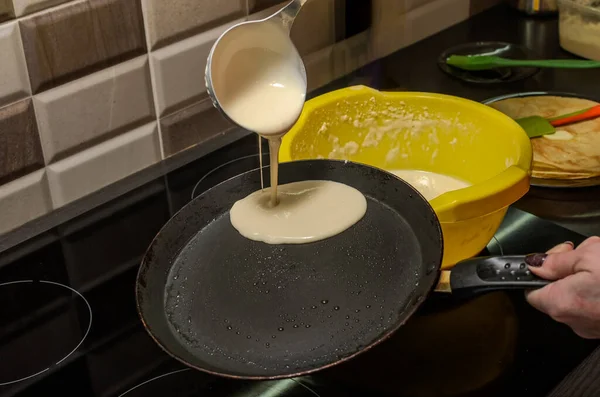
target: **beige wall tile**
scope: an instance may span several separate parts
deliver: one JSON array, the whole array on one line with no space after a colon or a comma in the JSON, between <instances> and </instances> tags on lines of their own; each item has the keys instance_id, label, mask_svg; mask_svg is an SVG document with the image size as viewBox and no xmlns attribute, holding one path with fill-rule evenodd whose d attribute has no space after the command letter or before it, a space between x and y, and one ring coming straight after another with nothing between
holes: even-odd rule
<instances>
[{"instance_id":1,"label":"beige wall tile","mask_svg":"<svg viewBox=\"0 0 600 397\"><path fill-rule=\"evenodd\" d=\"M503 2L503 0L471 0L470 3L470 15L475 15L479 13Z\"/></svg>"},{"instance_id":2,"label":"beige wall tile","mask_svg":"<svg viewBox=\"0 0 600 397\"><path fill-rule=\"evenodd\" d=\"M341 42L336 43L332 48L333 78L336 79L346 75L365 65L374 59L374 54L370 45L370 32L366 31Z\"/></svg>"},{"instance_id":3,"label":"beige wall tile","mask_svg":"<svg viewBox=\"0 0 600 397\"><path fill-rule=\"evenodd\" d=\"M386 56L407 45L409 41L406 22L406 5L404 1L388 0L372 0L372 22L370 42L371 50L375 58L381 58Z\"/></svg>"},{"instance_id":4,"label":"beige wall tile","mask_svg":"<svg viewBox=\"0 0 600 397\"><path fill-rule=\"evenodd\" d=\"M21 16L32 13L38 11L60 4L64 3L72 0L13 0L15 12L16 16Z\"/></svg>"},{"instance_id":5,"label":"beige wall tile","mask_svg":"<svg viewBox=\"0 0 600 397\"><path fill-rule=\"evenodd\" d=\"M257 20L266 18L273 15L274 13L278 12L281 8L287 4L287 2L274 2L274 5L263 9L257 12L253 12L251 7L250 15L247 18L247 20ZM249 0L250 3L253 0Z\"/></svg>"},{"instance_id":6,"label":"beige wall tile","mask_svg":"<svg viewBox=\"0 0 600 397\"><path fill-rule=\"evenodd\" d=\"M438 0L402 0L405 2L406 12L416 9L420 7L437 1Z\"/></svg>"},{"instance_id":7,"label":"beige wall tile","mask_svg":"<svg viewBox=\"0 0 600 397\"><path fill-rule=\"evenodd\" d=\"M146 53L146 45L140 3L134 0L86 0L70 3L20 20L23 41L32 89L36 93L93 72Z\"/></svg>"},{"instance_id":8,"label":"beige wall tile","mask_svg":"<svg viewBox=\"0 0 600 397\"><path fill-rule=\"evenodd\" d=\"M301 55L307 55L331 45L335 43L335 0L320 0L306 3L294 22L291 33L291 37L298 50ZM285 2L269 0L263 1L257 0L249 0L251 14L248 19L252 20L266 18L279 10L289 2Z\"/></svg>"},{"instance_id":9,"label":"beige wall tile","mask_svg":"<svg viewBox=\"0 0 600 397\"><path fill-rule=\"evenodd\" d=\"M268 9L275 8L273 7L279 8L288 3L290 1L274 0L248 0L249 13L256 13Z\"/></svg>"},{"instance_id":10,"label":"beige wall tile","mask_svg":"<svg viewBox=\"0 0 600 397\"><path fill-rule=\"evenodd\" d=\"M182 108L198 100L206 93L205 76L205 71L208 55L215 41L232 24L227 24L173 44L151 53L152 73L156 96L158 112L160 116Z\"/></svg>"},{"instance_id":11,"label":"beige wall tile","mask_svg":"<svg viewBox=\"0 0 600 397\"><path fill-rule=\"evenodd\" d=\"M154 122L105 142L53 164L47 167L48 178L53 205L55 209L89 194L160 161L160 150L156 123Z\"/></svg>"},{"instance_id":12,"label":"beige wall tile","mask_svg":"<svg viewBox=\"0 0 600 397\"><path fill-rule=\"evenodd\" d=\"M233 127L231 123L223 117L219 111L213 106L210 98L206 99L179 112L171 115L161 120L161 134L163 146L163 157L165 158L189 148L220 134Z\"/></svg>"},{"instance_id":13,"label":"beige wall tile","mask_svg":"<svg viewBox=\"0 0 600 397\"><path fill-rule=\"evenodd\" d=\"M410 44L420 41L451 26L468 19L470 14L470 0L437 0L432 3L409 12L406 16L406 22L410 36Z\"/></svg>"},{"instance_id":14,"label":"beige wall tile","mask_svg":"<svg viewBox=\"0 0 600 397\"><path fill-rule=\"evenodd\" d=\"M291 37L303 58L307 69L308 85L308 90L313 90L326 84L333 79L332 47L335 42L335 0L324 0L308 2L298 16L292 28ZM250 11L254 13L249 16L249 20L261 19L269 16L276 12L288 3L287 1L267 0L249 0Z\"/></svg>"},{"instance_id":15,"label":"beige wall tile","mask_svg":"<svg viewBox=\"0 0 600 397\"><path fill-rule=\"evenodd\" d=\"M26 63L23 51L19 29L17 22L10 22L0 26L0 106L25 97L31 93Z\"/></svg>"},{"instance_id":16,"label":"beige wall tile","mask_svg":"<svg viewBox=\"0 0 600 397\"><path fill-rule=\"evenodd\" d=\"M334 80L333 67L333 60L332 55L333 51L332 46L330 46L303 57L304 62L307 74L307 79L308 85L307 90L310 91L314 90L323 86Z\"/></svg>"},{"instance_id":17,"label":"beige wall tile","mask_svg":"<svg viewBox=\"0 0 600 397\"><path fill-rule=\"evenodd\" d=\"M401 1L373 0L373 25L371 31L371 49L375 58L382 58L402 48L424 39L468 18L470 14L470 0L417 0L405 2Z\"/></svg>"},{"instance_id":18,"label":"beige wall tile","mask_svg":"<svg viewBox=\"0 0 600 397\"><path fill-rule=\"evenodd\" d=\"M306 3L298 15L292 27L291 37L298 50L301 55L307 55L331 45L335 43L335 0L320 0Z\"/></svg>"},{"instance_id":19,"label":"beige wall tile","mask_svg":"<svg viewBox=\"0 0 600 397\"><path fill-rule=\"evenodd\" d=\"M246 15L246 0L227 0L223 1L207 0L142 0L147 33L150 45L152 49L201 32Z\"/></svg>"},{"instance_id":20,"label":"beige wall tile","mask_svg":"<svg viewBox=\"0 0 600 397\"><path fill-rule=\"evenodd\" d=\"M50 212L52 207L44 170L40 170L1 186L0 187L0 221L0 234L3 234L32 220Z\"/></svg>"},{"instance_id":21,"label":"beige wall tile","mask_svg":"<svg viewBox=\"0 0 600 397\"><path fill-rule=\"evenodd\" d=\"M42 144L47 164L81 149L97 143L102 140L151 120L155 113L150 80L147 55L101 71L35 96L34 100Z\"/></svg>"}]
</instances>

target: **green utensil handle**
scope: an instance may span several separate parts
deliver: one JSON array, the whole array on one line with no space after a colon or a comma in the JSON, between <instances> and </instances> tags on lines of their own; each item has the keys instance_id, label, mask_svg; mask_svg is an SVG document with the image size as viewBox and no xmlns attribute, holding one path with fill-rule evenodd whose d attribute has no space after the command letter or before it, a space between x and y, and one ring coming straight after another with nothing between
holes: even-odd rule
<instances>
[{"instance_id":1,"label":"green utensil handle","mask_svg":"<svg viewBox=\"0 0 600 397\"><path fill-rule=\"evenodd\" d=\"M547 60L516 60L501 58L496 59L498 65L510 67L529 67L552 68L578 68L582 69L587 68L596 68L600 67L600 61L569 59Z\"/></svg>"}]
</instances>

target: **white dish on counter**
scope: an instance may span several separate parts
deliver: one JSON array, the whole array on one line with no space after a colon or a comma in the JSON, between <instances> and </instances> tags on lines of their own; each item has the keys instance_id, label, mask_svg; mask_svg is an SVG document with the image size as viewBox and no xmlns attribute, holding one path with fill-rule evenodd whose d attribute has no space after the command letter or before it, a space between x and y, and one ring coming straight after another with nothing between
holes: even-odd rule
<instances>
[{"instance_id":1,"label":"white dish on counter","mask_svg":"<svg viewBox=\"0 0 600 397\"><path fill-rule=\"evenodd\" d=\"M559 0L558 4L559 10L559 26L560 46L564 49L574 54L588 59L600 61L600 0Z\"/></svg>"}]
</instances>

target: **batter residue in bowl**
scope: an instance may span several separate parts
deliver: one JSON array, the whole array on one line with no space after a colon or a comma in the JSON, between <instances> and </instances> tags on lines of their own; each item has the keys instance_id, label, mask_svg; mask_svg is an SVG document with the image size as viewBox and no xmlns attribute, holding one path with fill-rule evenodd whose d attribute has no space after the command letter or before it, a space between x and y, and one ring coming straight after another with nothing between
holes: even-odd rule
<instances>
[{"instance_id":1,"label":"batter residue in bowl","mask_svg":"<svg viewBox=\"0 0 600 397\"><path fill-rule=\"evenodd\" d=\"M363 194L354 188L343 184L331 181L316 181L312 180L292 183L279 186L278 198L280 203L276 206L270 206L268 189L264 191L258 191L235 203L230 212L230 218L233 226L246 238L271 244L295 244L306 243L325 239L341 233L359 221L366 213L367 203Z\"/></svg>"},{"instance_id":2,"label":"batter residue in bowl","mask_svg":"<svg viewBox=\"0 0 600 397\"><path fill-rule=\"evenodd\" d=\"M408 183L418 191L429 201L443 194L448 192L465 188L471 186L468 182L449 176L437 173L417 170L394 170L389 171Z\"/></svg>"}]
</instances>

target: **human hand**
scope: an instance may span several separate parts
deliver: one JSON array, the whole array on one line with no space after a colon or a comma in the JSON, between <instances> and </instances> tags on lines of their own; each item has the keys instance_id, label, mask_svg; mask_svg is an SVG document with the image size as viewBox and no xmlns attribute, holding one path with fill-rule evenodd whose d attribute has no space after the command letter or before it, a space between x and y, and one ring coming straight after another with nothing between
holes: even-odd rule
<instances>
[{"instance_id":1,"label":"human hand","mask_svg":"<svg viewBox=\"0 0 600 397\"><path fill-rule=\"evenodd\" d=\"M569 325L578 336L588 339L600 338L600 237L590 237L576 248L572 243L563 243L551 249L546 254L538 254L530 256L526 260L532 273L538 276L553 282L543 288L526 293L527 300L535 308L547 314L556 321Z\"/></svg>"}]
</instances>

